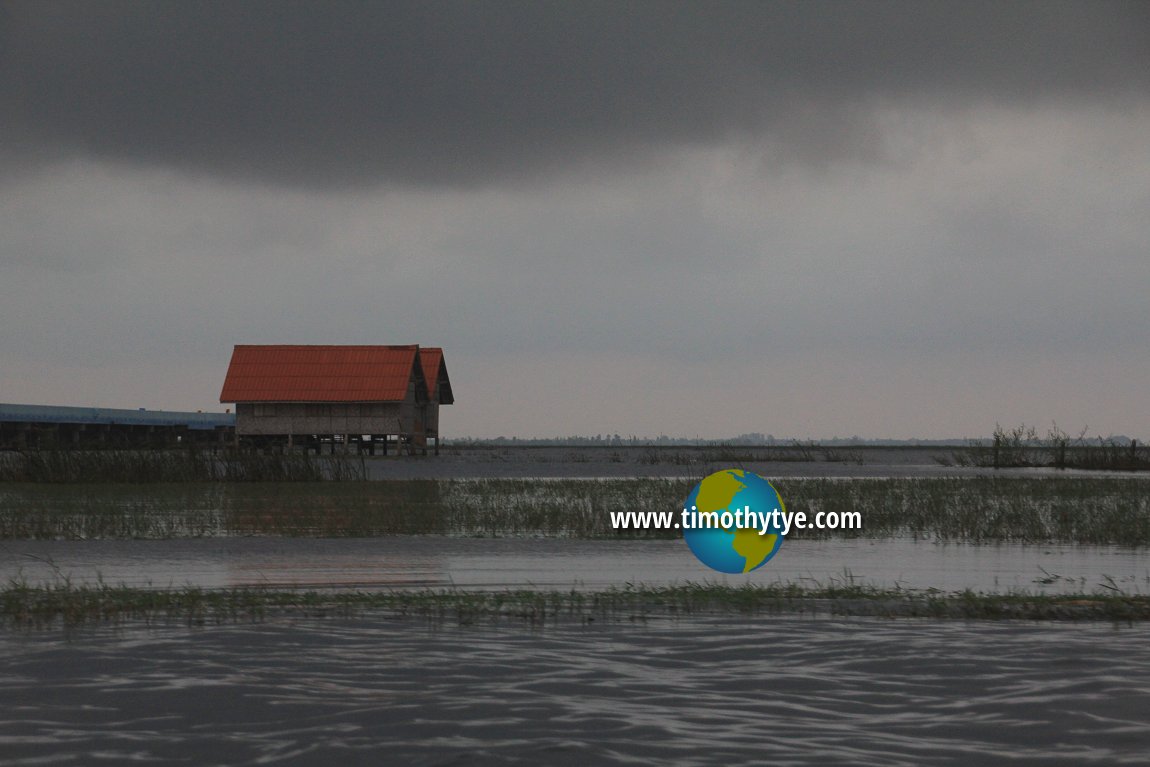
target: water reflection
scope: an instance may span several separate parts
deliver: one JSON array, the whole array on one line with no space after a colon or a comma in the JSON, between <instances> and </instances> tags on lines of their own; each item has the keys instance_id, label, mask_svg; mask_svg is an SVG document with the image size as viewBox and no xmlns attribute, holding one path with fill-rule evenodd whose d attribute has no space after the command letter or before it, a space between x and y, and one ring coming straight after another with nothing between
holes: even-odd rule
<instances>
[{"instance_id":1,"label":"water reflection","mask_svg":"<svg viewBox=\"0 0 1150 767\"><path fill-rule=\"evenodd\" d=\"M1114 546L938 544L911 540L866 540L789 541L767 566L748 576L724 576L700 566L681 541L601 541L541 539L470 539L430 536L359 539L296 539L266 538L139 541L24 541L0 543L0 578L37 584L59 582L120 584L161 587L193 585L204 587L263 586L329 588L459 587L489 589L531 587L600 589L629 583L664 584L698 581L738 583L802 582L814 585L849 580L886 587L999 592L1026 590L1043 593L1074 593L1116 588L1132 593L1150 593L1150 561L1143 552Z\"/></svg>"}]
</instances>

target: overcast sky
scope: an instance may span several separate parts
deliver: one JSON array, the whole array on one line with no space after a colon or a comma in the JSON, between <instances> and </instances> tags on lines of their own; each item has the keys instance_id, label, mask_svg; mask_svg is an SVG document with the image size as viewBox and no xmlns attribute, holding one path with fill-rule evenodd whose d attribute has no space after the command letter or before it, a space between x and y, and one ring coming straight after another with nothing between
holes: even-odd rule
<instances>
[{"instance_id":1,"label":"overcast sky","mask_svg":"<svg viewBox=\"0 0 1150 767\"><path fill-rule=\"evenodd\" d=\"M214 410L234 343L422 344L444 346L457 403L442 414L444 436L620 434L929 437L985 436L998 422L1150 437L1150 3L485 2L0 2L0 402Z\"/></svg>"}]
</instances>

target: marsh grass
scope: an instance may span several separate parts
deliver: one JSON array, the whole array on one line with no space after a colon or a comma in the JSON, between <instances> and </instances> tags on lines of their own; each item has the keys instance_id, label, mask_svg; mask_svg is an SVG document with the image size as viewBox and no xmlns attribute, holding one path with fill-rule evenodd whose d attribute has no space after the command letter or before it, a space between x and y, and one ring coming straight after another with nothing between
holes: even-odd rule
<instances>
[{"instance_id":1,"label":"marsh grass","mask_svg":"<svg viewBox=\"0 0 1150 767\"><path fill-rule=\"evenodd\" d=\"M290 482L212 483L181 483L142 485L0 484L0 539L146 539L260 535L336 537L445 532L438 484L433 481L370 483Z\"/></svg>"},{"instance_id":2,"label":"marsh grass","mask_svg":"<svg viewBox=\"0 0 1150 767\"><path fill-rule=\"evenodd\" d=\"M108 483L143 484L190 482L309 482L363 480L366 476L366 467L362 457L339 453L328 456L313 456L300 453L274 454L228 450L216 452L201 450L30 450L0 454L0 482L84 484Z\"/></svg>"},{"instance_id":3,"label":"marsh grass","mask_svg":"<svg viewBox=\"0 0 1150 767\"><path fill-rule=\"evenodd\" d=\"M831 480L827 479L781 480L775 483L789 510L804 510L809 517L819 511L860 512L865 527L860 531L804 531L795 537L920 537L947 542L988 543L992 542L1117 544L1135 546L1150 546L1150 484L1141 479L1119 478L1050 477L1035 478L981 476L956 478Z\"/></svg>"},{"instance_id":4,"label":"marsh grass","mask_svg":"<svg viewBox=\"0 0 1150 767\"><path fill-rule=\"evenodd\" d=\"M77 626L92 623L134 621L180 621L195 625L264 620L273 617L344 617L374 613L471 624L483 620L519 620L538 625L568 621L628 621L701 615L752 615L782 613L976 619L1080 620L1142 621L1150 619L1150 597L1112 592L1069 595L997 594L879 589L847 580L826 585L806 586L787 583L760 585L683 584L671 586L632 585L592 592L531 590L487 591L437 590L357 592L327 592L260 589L212 589L192 588L157 590L115 586L75 586L64 584L39 588L15 582L0 590L0 622L13 627Z\"/></svg>"},{"instance_id":5,"label":"marsh grass","mask_svg":"<svg viewBox=\"0 0 1150 767\"><path fill-rule=\"evenodd\" d=\"M610 511L678 511L693 486L694 479L528 479L410 480L347 483L313 482L190 483L142 485L0 484L0 539L161 538L264 535L330 537L424 534L476 536L537 536L584 538L678 538L678 530L612 530ZM789 479L774 482L789 511L803 511L811 521L818 512L861 513L863 530L791 531L791 538L918 538L944 542L998 542L1150 545L1150 484L1139 478L1042 477L1038 478L980 476L955 478Z\"/></svg>"},{"instance_id":6,"label":"marsh grass","mask_svg":"<svg viewBox=\"0 0 1150 767\"><path fill-rule=\"evenodd\" d=\"M620 509L658 512L679 507L694 485L694 480L644 478L640 479L550 480L507 479L455 480L439 482L439 493L447 529L441 531L474 536L521 535L542 535L579 538L674 538L676 531L658 530L615 531L610 527L610 512Z\"/></svg>"},{"instance_id":7,"label":"marsh grass","mask_svg":"<svg viewBox=\"0 0 1150 767\"><path fill-rule=\"evenodd\" d=\"M219 486L203 484L154 485L145 489L135 485L0 484L0 539L160 539L219 535L228 528L222 490Z\"/></svg>"},{"instance_id":8,"label":"marsh grass","mask_svg":"<svg viewBox=\"0 0 1150 767\"><path fill-rule=\"evenodd\" d=\"M997 424L991 441L971 440L965 448L952 453L948 462L963 466L992 468L1046 467L1100 471L1150 471L1150 449L1134 440L1122 441L1112 438L1087 439L1085 429L1074 438L1054 424L1043 438L1033 426L1021 424L1010 429Z\"/></svg>"}]
</instances>

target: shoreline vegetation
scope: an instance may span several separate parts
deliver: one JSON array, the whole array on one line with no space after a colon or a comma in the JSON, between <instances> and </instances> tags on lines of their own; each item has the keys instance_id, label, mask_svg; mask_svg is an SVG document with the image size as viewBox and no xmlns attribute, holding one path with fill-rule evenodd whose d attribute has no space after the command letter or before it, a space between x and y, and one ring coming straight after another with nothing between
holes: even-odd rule
<instances>
[{"instance_id":1,"label":"shoreline vegetation","mask_svg":"<svg viewBox=\"0 0 1150 767\"><path fill-rule=\"evenodd\" d=\"M559 479L493 479L395 480L376 482L288 482L128 484L0 483L0 540L55 539L152 539L233 536L368 537L391 535L448 535L472 537L534 536L585 539L676 539L681 533L675 529L613 530L610 523L611 510L662 511L678 509L696 481L692 479L648 478ZM790 510L862 514L863 530L794 530L792 538L909 538L943 542L988 543L1071 543L1138 547L1150 545L1150 495L1146 480L1132 477L1082 476L979 476L902 478L782 478L773 482Z\"/></svg>"},{"instance_id":2,"label":"shoreline vegetation","mask_svg":"<svg viewBox=\"0 0 1150 767\"><path fill-rule=\"evenodd\" d=\"M426 459L417 456L369 457L354 452L306 453L302 448L254 450L250 449L193 447L185 449L34 449L0 452L0 483L77 484L111 483L122 484L146 484L184 482L272 482L363 481L371 479L370 465L400 461L420 462ZM639 467L677 467L704 477L708 467L758 463L818 463L863 465L865 449L853 450L796 441L790 444L775 446L710 445L706 446L611 446L574 445L559 447L475 445L449 447L444 451L453 457L471 456L479 463L511 463L519 461L532 465L561 463L584 467L596 461L613 465L629 464ZM544 458L539 451L551 452Z\"/></svg>"},{"instance_id":3,"label":"shoreline vegetation","mask_svg":"<svg viewBox=\"0 0 1150 767\"><path fill-rule=\"evenodd\" d=\"M380 458L336 450L322 455L283 448L260 451L219 446L208 448L191 446L181 449L73 449L59 448L0 451L0 483L146 484L182 482L274 482L363 481L373 479L371 467L405 461L412 465L450 464L462 458L480 464L524 462L531 465L562 464L593 467L597 464L636 467L635 476L646 476L651 469L680 469L683 474L703 476L721 467L778 464L834 464L845 466L883 465L890 456L912 451L920 453L924 464L961 469L1008 469L1031 468L1072 469L1099 472L1150 472L1150 447L1133 440L1114 438L1087 439L1084 431L1073 438L1054 425L1044 438L1034 428L1024 424L1008 429L997 425L991 440L968 440L965 445L822 444L795 440L782 444L711 443L698 445L624 444L560 444L548 446L470 443L447 444L443 458L404 457Z\"/></svg>"},{"instance_id":4,"label":"shoreline vegetation","mask_svg":"<svg viewBox=\"0 0 1150 767\"><path fill-rule=\"evenodd\" d=\"M357 481L366 479L366 463L362 456L340 453L324 456L316 456L299 453L276 454L226 449L210 450L193 448L182 450L69 450L59 449L11 451L0 454L0 484L10 482L48 484L93 484L97 483L140 484L191 482L290 482Z\"/></svg>"},{"instance_id":5,"label":"shoreline vegetation","mask_svg":"<svg viewBox=\"0 0 1150 767\"><path fill-rule=\"evenodd\" d=\"M758 616L783 615L980 620L1112 621L1122 623L1150 620L1150 596L1126 594L1118 591L1068 595L998 594L879 589L847 581L811 587L792 584L745 585L739 586L688 583L662 587L633 585L592 592L529 590L487 591L441 590L328 592L260 589L147 589L118 586L57 586L31 587L16 582L0 589L0 623L15 628L48 628L131 622L212 625L277 619L351 618L374 615L463 625L508 620L539 626L561 623L627 622L713 616Z\"/></svg>"},{"instance_id":6,"label":"shoreline vegetation","mask_svg":"<svg viewBox=\"0 0 1150 767\"><path fill-rule=\"evenodd\" d=\"M35 451L0 454L0 540L160 539L227 536L358 537L413 535L595 539L673 539L677 530L612 530L610 510L676 511L698 479L716 468L781 461L854 464L871 457L866 448L725 446L698 448L590 448L628 466L667 464L684 476L516 477L367 480L371 459L349 454L323 455L188 451ZM109 586L0 584L0 624L29 627L134 621L208 624L269 619L382 615L464 624L513 619L536 625L558 622L641 621L699 615L797 615L911 618L1150 621L1150 597L1104 586L1097 593L1068 595L892 590L859 585L849 579L828 585L735 586L696 584L663 587L631 585L594 592L522 590L494 591L429 590L358 592L257 589L149 589ZM941 476L782 477L772 480L790 510L861 513L862 531L795 531L793 538L907 538L944 543L1060 543L1150 547L1150 497L1146 478L1126 475L1046 473L1026 476L972 468ZM972 444L949 457L931 451L935 466L1016 466L1048 466L1049 447L1035 446L1032 429L998 430L993 445ZM1144 446L1086 446L1054 441L1061 467L1142 468ZM563 448L556 454L577 465L587 453ZM491 447L485 459L505 460L508 449ZM536 461L533 452L512 460Z\"/></svg>"},{"instance_id":7,"label":"shoreline vegetation","mask_svg":"<svg viewBox=\"0 0 1150 767\"><path fill-rule=\"evenodd\" d=\"M1087 439L1085 428L1074 437L1053 424L1045 436L1040 436L1036 427L1023 423L1008 429L997 423L991 440L970 440L965 448L952 452L949 460L940 457L940 463L987 468L1031 468L1038 467L1100 471L1150 471L1150 449L1133 439L1101 438Z\"/></svg>"}]
</instances>

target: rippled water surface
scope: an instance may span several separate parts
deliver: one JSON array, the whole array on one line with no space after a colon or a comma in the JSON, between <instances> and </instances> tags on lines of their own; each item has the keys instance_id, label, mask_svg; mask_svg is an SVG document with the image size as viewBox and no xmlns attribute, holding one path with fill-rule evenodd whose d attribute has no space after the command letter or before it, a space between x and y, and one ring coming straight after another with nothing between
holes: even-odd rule
<instances>
[{"instance_id":1,"label":"rippled water surface","mask_svg":"<svg viewBox=\"0 0 1150 767\"><path fill-rule=\"evenodd\" d=\"M193 629L178 627L86 630L68 637L42 633L0 635L0 761L6 765L167 761L201 765L298 764L302 765L455 764L803 765L1144 764L1150 757L1150 636L1145 629L1089 625L808 619L772 617L740 622L703 618L679 622L554 626L538 632L507 625L456 628L371 618L348 621L303 621Z\"/></svg>"}]
</instances>

